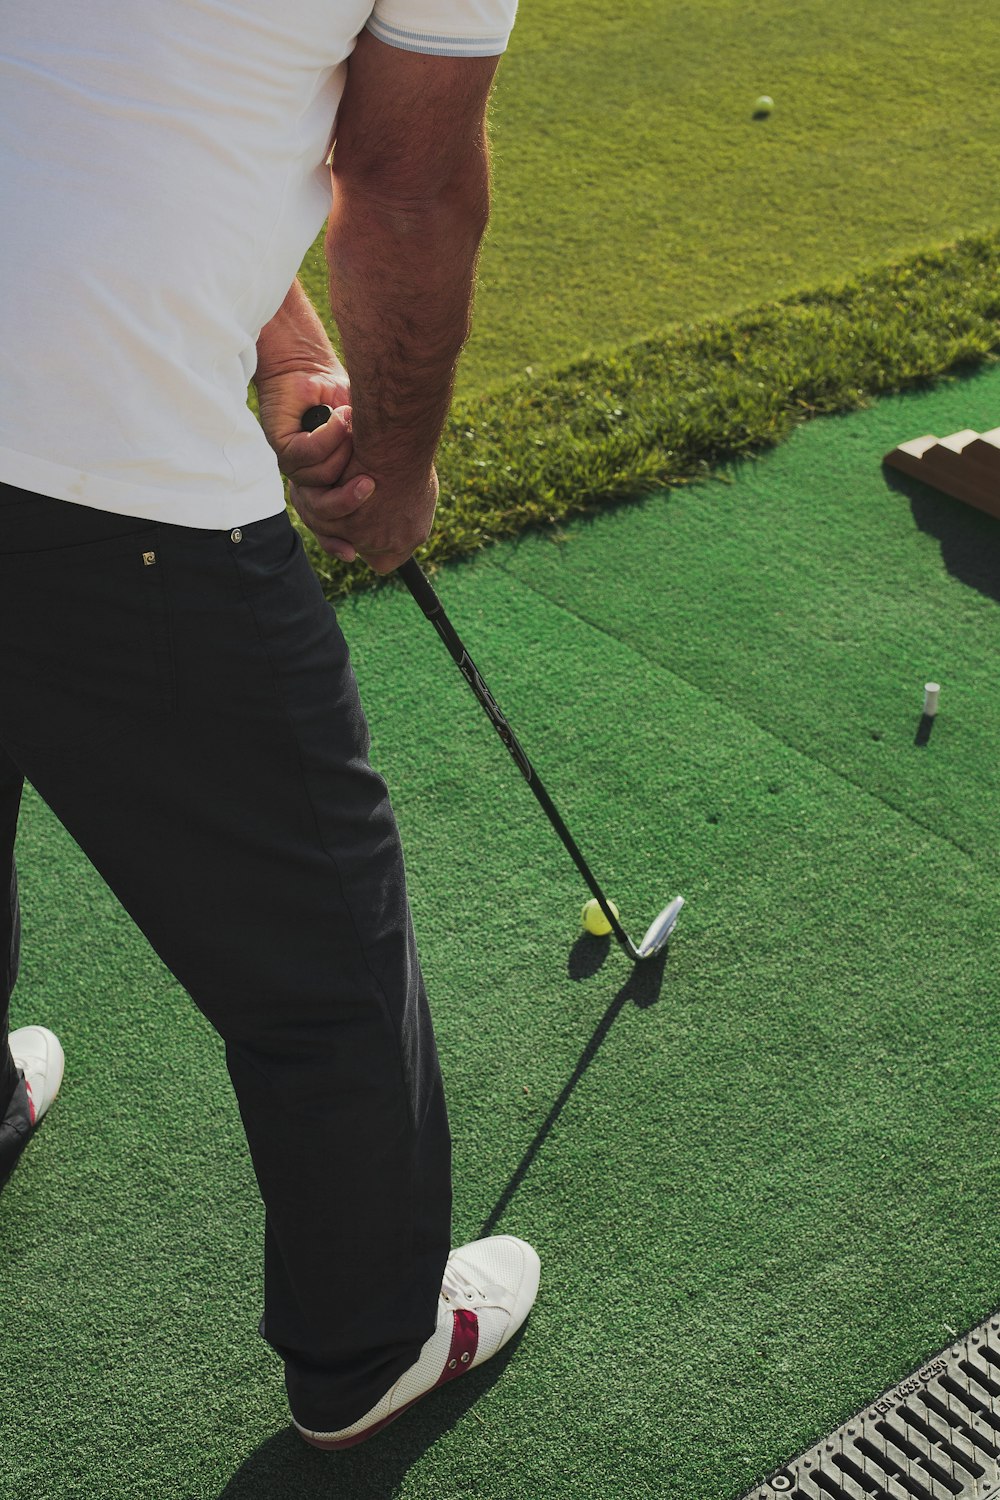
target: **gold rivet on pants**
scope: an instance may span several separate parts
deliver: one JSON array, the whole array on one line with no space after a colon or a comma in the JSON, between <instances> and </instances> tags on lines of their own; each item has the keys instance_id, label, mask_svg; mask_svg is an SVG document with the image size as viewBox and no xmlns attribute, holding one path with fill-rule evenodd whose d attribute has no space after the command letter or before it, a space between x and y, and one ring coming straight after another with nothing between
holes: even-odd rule
<instances>
[{"instance_id":1,"label":"gold rivet on pants","mask_svg":"<svg viewBox=\"0 0 1000 1500\"><path fill-rule=\"evenodd\" d=\"M231 533L231 541L238 543L242 540L242 531L239 529L234 529Z\"/></svg>"},{"instance_id":2,"label":"gold rivet on pants","mask_svg":"<svg viewBox=\"0 0 1000 1500\"><path fill-rule=\"evenodd\" d=\"M155 551L149 551L142 554L144 565L148 566L156 563L156 555Z\"/></svg>"}]
</instances>

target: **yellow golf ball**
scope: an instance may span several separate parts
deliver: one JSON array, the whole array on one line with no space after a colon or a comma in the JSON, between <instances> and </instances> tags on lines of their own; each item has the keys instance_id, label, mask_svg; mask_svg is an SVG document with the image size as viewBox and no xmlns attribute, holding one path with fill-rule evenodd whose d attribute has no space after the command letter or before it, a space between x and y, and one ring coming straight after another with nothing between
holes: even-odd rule
<instances>
[{"instance_id":1,"label":"yellow golf ball","mask_svg":"<svg viewBox=\"0 0 1000 1500\"><path fill-rule=\"evenodd\" d=\"M596 936L604 936L611 932L612 928L595 897L584 903L581 914L582 927L589 933ZM608 901L608 905L617 920L620 914L615 903Z\"/></svg>"}]
</instances>

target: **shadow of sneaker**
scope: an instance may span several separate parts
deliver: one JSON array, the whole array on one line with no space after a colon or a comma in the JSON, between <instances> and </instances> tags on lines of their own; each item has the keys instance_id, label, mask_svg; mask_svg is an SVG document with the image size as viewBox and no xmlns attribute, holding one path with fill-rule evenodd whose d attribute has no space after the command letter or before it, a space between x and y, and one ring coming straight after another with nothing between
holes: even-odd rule
<instances>
[{"instance_id":1,"label":"shadow of sneaker","mask_svg":"<svg viewBox=\"0 0 1000 1500\"><path fill-rule=\"evenodd\" d=\"M377 1435L351 1449L323 1452L307 1445L291 1425L266 1441L245 1461L216 1500L390 1500L397 1495L407 1472L435 1442L468 1415L475 1420L474 1404L500 1379L532 1320L531 1313L526 1322L491 1360L428 1394Z\"/></svg>"}]
</instances>

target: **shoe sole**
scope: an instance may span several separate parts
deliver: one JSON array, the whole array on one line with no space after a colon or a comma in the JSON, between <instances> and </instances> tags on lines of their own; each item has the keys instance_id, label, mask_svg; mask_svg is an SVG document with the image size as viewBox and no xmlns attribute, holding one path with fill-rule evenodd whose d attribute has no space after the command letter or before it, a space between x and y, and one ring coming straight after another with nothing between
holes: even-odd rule
<instances>
[{"instance_id":1,"label":"shoe sole","mask_svg":"<svg viewBox=\"0 0 1000 1500\"><path fill-rule=\"evenodd\" d=\"M486 1364L487 1358L478 1365L471 1365L450 1377L446 1368L439 1380L389 1415L352 1436L340 1439L322 1438L308 1432L293 1422L303 1439L312 1446L324 1451L335 1451L355 1446L376 1435L419 1402L446 1383ZM540 1260L533 1247L522 1241L526 1265L512 1312L510 1327L498 1346L488 1358L494 1358L511 1340L527 1320L536 1298L540 1279Z\"/></svg>"},{"instance_id":2,"label":"shoe sole","mask_svg":"<svg viewBox=\"0 0 1000 1500\"><path fill-rule=\"evenodd\" d=\"M419 1395L391 1414L358 1434L341 1440L322 1439L309 1435L299 1427L300 1434L307 1443L323 1451L337 1451L355 1446L376 1435L438 1387L435 1385Z\"/></svg>"}]
</instances>

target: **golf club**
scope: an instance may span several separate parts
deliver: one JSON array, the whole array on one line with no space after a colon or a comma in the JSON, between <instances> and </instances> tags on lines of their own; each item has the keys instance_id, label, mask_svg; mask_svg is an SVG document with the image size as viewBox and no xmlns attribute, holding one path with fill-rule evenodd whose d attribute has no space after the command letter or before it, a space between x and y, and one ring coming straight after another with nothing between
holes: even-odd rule
<instances>
[{"instance_id":1,"label":"golf club","mask_svg":"<svg viewBox=\"0 0 1000 1500\"><path fill-rule=\"evenodd\" d=\"M635 945L623 928L537 774L447 616L434 590L415 559L411 558L396 570L427 618L435 628L553 826L599 905L620 945L633 961L652 958L664 948L684 904L684 897L677 896L658 915L639 944ZM308 409L300 420L303 430L311 432L329 420L333 408L319 404Z\"/></svg>"}]
</instances>

